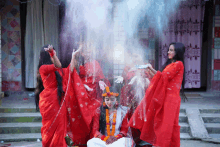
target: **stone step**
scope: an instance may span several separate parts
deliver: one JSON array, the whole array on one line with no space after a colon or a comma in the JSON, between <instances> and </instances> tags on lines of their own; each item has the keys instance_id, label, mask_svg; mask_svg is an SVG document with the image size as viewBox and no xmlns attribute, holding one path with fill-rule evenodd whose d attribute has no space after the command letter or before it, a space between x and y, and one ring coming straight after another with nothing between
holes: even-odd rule
<instances>
[{"instance_id":1,"label":"stone step","mask_svg":"<svg viewBox=\"0 0 220 147\"><path fill-rule=\"evenodd\" d=\"M40 133L41 131L42 123L37 122L33 122L31 123L0 123L0 134L9 134L26 133ZM186 123L179 123L180 127L181 125L180 132L183 133L189 133L190 131L189 125Z\"/></svg>"},{"instance_id":2,"label":"stone step","mask_svg":"<svg viewBox=\"0 0 220 147\"><path fill-rule=\"evenodd\" d=\"M205 123L205 126L209 134L220 134L220 123Z\"/></svg>"},{"instance_id":3,"label":"stone step","mask_svg":"<svg viewBox=\"0 0 220 147\"><path fill-rule=\"evenodd\" d=\"M220 113L203 113L199 115L203 118L204 123L220 123Z\"/></svg>"},{"instance_id":4,"label":"stone step","mask_svg":"<svg viewBox=\"0 0 220 147\"><path fill-rule=\"evenodd\" d=\"M220 134L209 134L210 137L218 140L219 142L220 140Z\"/></svg>"},{"instance_id":5,"label":"stone step","mask_svg":"<svg viewBox=\"0 0 220 147\"><path fill-rule=\"evenodd\" d=\"M188 124L189 123L179 123L180 127L180 132L183 133L190 133L190 128Z\"/></svg>"},{"instance_id":6,"label":"stone step","mask_svg":"<svg viewBox=\"0 0 220 147\"><path fill-rule=\"evenodd\" d=\"M180 113L186 113L186 110L182 108L180 108Z\"/></svg>"},{"instance_id":7,"label":"stone step","mask_svg":"<svg viewBox=\"0 0 220 147\"><path fill-rule=\"evenodd\" d=\"M220 113L220 109L199 109L199 110L201 114L208 113Z\"/></svg>"},{"instance_id":8,"label":"stone step","mask_svg":"<svg viewBox=\"0 0 220 147\"><path fill-rule=\"evenodd\" d=\"M0 107L0 113L36 113L36 109L34 108L8 108Z\"/></svg>"},{"instance_id":9,"label":"stone step","mask_svg":"<svg viewBox=\"0 0 220 147\"><path fill-rule=\"evenodd\" d=\"M185 113L179 113L179 121L180 123L184 122L187 123L188 121L187 117Z\"/></svg>"},{"instance_id":10,"label":"stone step","mask_svg":"<svg viewBox=\"0 0 220 147\"><path fill-rule=\"evenodd\" d=\"M0 141L9 142L14 142L29 141L37 141L37 139L38 139L42 140L41 135L41 133L24 133L20 134L0 134ZM190 135L188 134L190 133L180 133L180 136L181 140L185 140L192 139Z\"/></svg>"},{"instance_id":11,"label":"stone step","mask_svg":"<svg viewBox=\"0 0 220 147\"><path fill-rule=\"evenodd\" d=\"M26 133L40 133L41 131L42 123L40 122L33 122L31 123L0 123L0 134L11 134Z\"/></svg>"},{"instance_id":12,"label":"stone step","mask_svg":"<svg viewBox=\"0 0 220 147\"><path fill-rule=\"evenodd\" d=\"M180 139L183 140L187 140L192 139L192 138L189 133L180 133Z\"/></svg>"},{"instance_id":13,"label":"stone step","mask_svg":"<svg viewBox=\"0 0 220 147\"><path fill-rule=\"evenodd\" d=\"M41 122L42 120L41 114L39 112L37 113L0 113L0 123L11 123L15 122L13 123L18 122Z\"/></svg>"},{"instance_id":14,"label":"stone step","mask_svg":"<svg viewBox=\"0 0 220 147\"><path fill-rule=\"evenodd\" d=\"M41 138L41 133L23 133L21 134L0 134L0 141L9 142L13 142L28 141L37 141L37 139L43 140Z\"/></svg>"}]
</instances>

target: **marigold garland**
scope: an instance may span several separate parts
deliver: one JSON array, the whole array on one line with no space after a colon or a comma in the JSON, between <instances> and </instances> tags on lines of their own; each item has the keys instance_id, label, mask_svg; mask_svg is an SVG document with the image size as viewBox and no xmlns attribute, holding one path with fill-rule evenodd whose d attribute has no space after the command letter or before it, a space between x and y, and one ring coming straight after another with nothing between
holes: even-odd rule
<instances>
[{"instance_id":1,"label":"marigold garland","mask_svg":"<svg viewBox=\"0 0 220 147\"><path fill-rule=\"evenodd\" d=\"M108 86L106 86L105 89L106 89L106 93L103 93L102 96L104 97L109 96L107 97L114 96L118 96L120 94L118 93L110 92L110 90Z\"/></svg>"},{"instance_id":2,"label":"marigold garland","mask_svg":"<svg viewBox=\"0 0 220 147\"><path fill-rule=\"evenodd\" d=\"M114 111L113 119L112 128L112 132L110 132L110 127L109 114L109 109L106 109L106 123L107 135L110 136L114 136L115 131L116 119L117 111Z\"/></svg>"}]
</instances>

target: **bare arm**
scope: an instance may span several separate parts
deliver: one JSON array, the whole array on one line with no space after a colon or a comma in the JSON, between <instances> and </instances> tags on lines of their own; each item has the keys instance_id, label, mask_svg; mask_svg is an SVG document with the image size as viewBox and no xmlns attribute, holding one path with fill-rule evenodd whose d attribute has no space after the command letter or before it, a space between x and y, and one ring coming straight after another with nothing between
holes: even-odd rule
<instances>
[{"instance_id":1,"label":"bare arm","mask_svg":"<svg viewBox=\"0 0 220 147\"><path fill-rule=\"evenodd\" d=\"M72 53L72 58L70 64L70 70L73 71L76 64L76 56L82 49L82 44L80 44L78 49L75 51L74 49Z\"/></svg>"},{"instance_id":2,"label":"bare arm","mask_svg":"<svg viewBox=\"0 0 220 147\"><path fill-rule=\"evenodd\" d=\"M54 63L55 67L60 68L62 67L62 65L60 61L56 55L56 52L55 54L52 58L54 59ZM55 51L54 50L54 52L55 52Z\"/></svg>"},{"instance_id":3,"label":"bare arm","mask_svg":"<svg viewBox=\"0 0 220 147\"><path fill-rule=\"evenodd\" d=\"M44 48L46 52L47 51L48 51L50 55L53 60L54 64L55 67L60 68L62 67L61 63L57 56L56 57L56 53L55 50L54 50L52 45L48 45L48 48Z\"/></svg>"},{"instance_id":4,"label":"bare arm","mask_svg":"<svg viewBox=\"0 0 220 147\"><path fill-rule=\"evenodd\" d=\"M72 57L70 64L70 68L71 72L72 72L75 66L75 55L73 56Z\"/></svg>"},{"instance_id":5,"label":"bare arm","mask_svg":"<svg viewBox=\"0 0 220 147\"><path fill-rule=\"evenodd\" d=\"M157 72L154 68L150 67L149 66L150 72L151 70L153 74L156 74Z\"/></svg>"},{"instance_id":6,"label":"bare arm","mask_svg":"<svg viewBox=\"0 0 220 147\"><path fill-rule=\"evenodd\" d=\"M147 67L147 70L150 76L153 77L157 72L151 65Z\"/></svg>"}]
</instances>

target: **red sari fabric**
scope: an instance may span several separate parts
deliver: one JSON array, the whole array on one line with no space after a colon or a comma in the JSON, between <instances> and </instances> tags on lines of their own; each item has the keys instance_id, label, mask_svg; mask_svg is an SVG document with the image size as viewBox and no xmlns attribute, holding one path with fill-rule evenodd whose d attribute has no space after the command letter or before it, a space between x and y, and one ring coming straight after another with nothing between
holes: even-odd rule
<instances>
[{"instance_id":1,"label":"red sari fabric","mask_svg":"<svg viewBox=\"0 0 220 147\"><path fill-rule=\"evenodd\" d=\"M138 104L138 100L137 102L135 95L136 90L134 86L133 88L133 85L130 85L128 84L131 80L136 74L136 71L129 71L130 69L130 67L126 66L124 70L122 75L124 79L124 85L121 90L120 103L121 105L126 106L127 106L133 102L135 106L131 107L129 119L130 119L131 116L136 108ZM142 72L143 80L145 80L144 78L148 78L149 80L149 76L147 72L145 72L145 70L140 71ZM145 91L147 88L148 87L145 87Z\"/></svg>"},{"instance_id":2,"label":"red sari fabric","mask_svg":"<svg viewBox=\"0 0 220 147\"><path fill-rule=\"evenodd\" d=\"M135 97L135 92L137 92L137 89L131 85L128 84L131 80L136 74L136 71L128 71L132 68L128 66L127 65L124 69L122 76L123 76L124 80L124 85L121 90L120 103L120 104L124 106L128 106L129 104L133 103L133 105L130 109L128 114L128 118L130 121L130 119L133 114L139 103L137 99L137 97ZM136 144L137 144L141 141L139 137L140 137L140 133L138 129L132 128L131 129L133 138ZM141 73L142 71L143 78L146 78L150 79L149 76L150 75L146 72L145 71L147 70L142 70ZM144 88L146 89L143 89L143 94L144 96L144 91L146 91L147 87Z\"/></svg>"},{"instance_id":3,"label":"red sari fabric","mask_svg":"<svg viewBox=\"0 0 220 147\"><path fill-rule=\"evenodd\" d=\"M83 84L80 78L75 69L71 73L69 67L64 69L57 69L52 65L42 65L39 70L42 78L43 84L45 89L40 93L40 101L39 105L42 118L42 123L43 125L41 129L42 138L42 142L43 146L48 147L56 147L67 146L64 138L67 133L75 144L73 145L86 144L86 138L90 132L92 118L96 109L100 106L100 102L96 99L92 99L88 96ZM56 69L62 77L63 89L65 93L63 96L61 104L59 104L57 97L57 82L55 74Z\"/></svg>"},{"instance_id":4,"label":"red sari fabric","mask_svg":"<svg viewBox=\"0 0 220 147\"><path fill-rule=\"evenodd\" d=\"M64 104L61 108L57 97L58 96L57 91L57 82L55 72L56 71L58 70L61 76L64 76L66 71L68 71L66 69L60 70L62 69L57 69L53 64L51 65L42 65L39 70L43 83L44 89L40 94L40 99L39 104L40 112L42 116L42 126L41 130L42 138L42 143L43 147L66 147L66 143L64 139L66 135L66 125L67 121L66 112L66 108ZM63 80L63 83L65 83L65 80ZM65 86L64 89L65 91Z\"/></svg>"},{"instance_id":5,"label":"red sari fabric","mask_svg":"<svg viewBox=\"0 0 220 147\"><path fill-rule=\"evenodd\" d=\"M69 75L65 97L65 102L67 109L68 121L67 126L68 134L74 143L74 145L85 144L87 140L84 138L87 138L91 130L91 124L92 118L96 109L100 106L100 102L97 99L93 98L93 99L89 97L82 81L75 69L74 69L72 73Z\"/></svg>"},{"instance_id":6,"label":"red sari fabric","mask_svg":"<svg viewBox=\"0 0 220 147\"><path fill-rule=\"evenodd\" d=\"M75 90L67 90L68 104L67 105L69 119L68 128L68 133L71 138L74 142L74 145L86 145L87 141L92 137L91 135L91 131L92 125L91 123L93 115L96 110L102 103L102 98L101 96L102 92L100 88L99 87L99 82L101 79L105 79L101 68L98 62L94 60L91 62L87 62L84 66L80 66L80 70L79 75L77 73L75 69L70 78L72 82L68 84L68 87ZM85 89L84 84L85 84L94 90L91 91L87 91L89 90ZM106 85L110 85L108 81L105 81Z\"/></svg>"},{"instance_id":7,"label":"red sari fabric","mask_svg":"<svg viewBox=\"0 0 220 147\"><path fill-rule=\"evenodd\" d=\"M99 82L102 78L104 80L105 78L101 68L99 64L96 60L91 61L93 62L89 62L84 65L85 66L80 66L80 71L79 75L82 81L82 83L88 85L91 89L92 87L93 91L90 91L86 90L88 95L90 99L96 99L100 101L100 106L102 101L102 95L101 97L102 92L100 88L99 87ZM107 81L105 81L108 86L110 86L109 82Z\"/></svg>"},{"instance_id":8,"label":"red sari fabric","mask_svg":"<svg viewBox=\"0 0 220 147\"><path fill-rule=\"evenodd\" d=\"M164 147L180 147L180 135L179 116L180 104L181 100L179 94L183 77L184 67L182 61L177 61L177 62L169 64L163 71L162 73L158 71L151 81L150 85L146 91L144 99L142 100L140 104L135 111L130 120L128 125L133 128L139 129L141 133L140 138L145 141L149 142L155 146Z\"/></svg>"}]
</instances>

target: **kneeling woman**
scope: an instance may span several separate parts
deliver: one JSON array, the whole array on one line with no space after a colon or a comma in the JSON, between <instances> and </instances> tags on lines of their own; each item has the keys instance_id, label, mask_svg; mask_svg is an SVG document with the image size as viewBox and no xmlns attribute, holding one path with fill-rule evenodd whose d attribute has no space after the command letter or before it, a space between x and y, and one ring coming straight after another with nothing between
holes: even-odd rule
<instances>
[{"instance_id":1,"label":"kneeling woman","mask_svg":"<svg viewBox=\"0 0 220 147\"><path fill-rule=\"evenodd\" d=\"M103 104L96 112L93 119L93 125L92 132L93 138L88 141L87 144L88 147L110 147L112 146L129 147L133 146L133 141L127 134L128 130L127 123L128 125L127 112L128 108L120 105L118 105L117 98L119 94L115 91L113 87L109 88L110 87L106 87L103 94L102 93L104 103Z\"/></svg>"}]
</instances>

